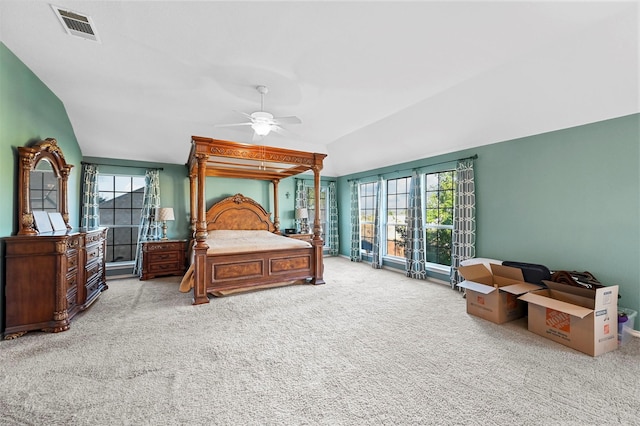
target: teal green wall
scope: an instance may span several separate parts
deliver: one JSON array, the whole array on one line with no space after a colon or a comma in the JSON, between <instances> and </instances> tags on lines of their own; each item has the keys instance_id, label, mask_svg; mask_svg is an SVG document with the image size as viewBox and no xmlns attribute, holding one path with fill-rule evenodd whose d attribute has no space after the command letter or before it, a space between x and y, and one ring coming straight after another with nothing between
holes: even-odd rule
<instances>
[{"instance_id":1,"label":"teal green wall","mask_svg":"<svg viewBox=\"0 0 640 426\"><path fill-rule=\"evenodd\" d=\"M589 271L607 285L619 284L621 296L620 305L640 312L640 114L504 142L390 167L342 177L338 179L341 254L349 255L349 179L358 178L374 179L379 174L389 177L404 175L413 168L438 169L454 163L425 167L432 164L478 154L475 166L477 201L477 256L544 264L553 270L570 270Z\"/></svg>"},{"instance_id":2,"label":"teal green wall","mask_svg":"<svg viewBox=\"0 0 640 426\"><path fill-rule=\"evenodd\" d=\"M60 99L7 48L4 44L0 42L0 148L2 152L0 156L0 197L3 201L0 205L0 236L7 236L17 232L16 201L16 147L47 138L52 137L56 139L64 154L67 163L74 165L69 178L69 221L72 226L79 226L79 220L80 166L82 155L72 127L63 104Z\"/></svg>"}]
</instances>

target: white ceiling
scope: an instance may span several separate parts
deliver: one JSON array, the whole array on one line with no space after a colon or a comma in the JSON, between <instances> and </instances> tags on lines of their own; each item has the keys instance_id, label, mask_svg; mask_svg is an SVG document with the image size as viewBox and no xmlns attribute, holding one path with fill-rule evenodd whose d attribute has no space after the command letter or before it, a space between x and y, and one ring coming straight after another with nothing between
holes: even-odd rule
<instances>
[{"instance_id":1,"label":"white ceiling","mask_svg":"<svg viewBox=\"0 0 640 426\"><path fill-rule=\"evenodd\" d=\"M213 125L243 121L237 110L249 113L260 110L260 97L254 86L267 85L270 90L265 99L265 109L277 116L297 115L304 122L286 136L272 133L260 143L328 154L323 175L337 176L639 112L638 57L639 2L542 2L472 1L356 2L78 1L54 0L52 4L91 16L101 43L68 36L48 3L40 0L0 0L0 39L63 101L84 155L89 156L182 164L187 160L191 134L250 143L253 135L249 127L219 128Z\"/></svg>"}]
</instances>

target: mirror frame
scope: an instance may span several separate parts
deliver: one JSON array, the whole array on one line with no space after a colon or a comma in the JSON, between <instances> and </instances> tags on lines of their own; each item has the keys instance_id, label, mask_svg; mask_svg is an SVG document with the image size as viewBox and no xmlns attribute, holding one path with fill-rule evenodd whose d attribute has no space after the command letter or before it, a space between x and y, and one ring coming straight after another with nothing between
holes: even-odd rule
<instances>
[{"instance_id":1,"label":"mirror frame","mask_svg":"<svg viewBox=\"0 0 640 426\"><path fill-rule=\"evenodd\" d=\"M19 224L18 235L37 235L38 232L35 227L34 219L30 203L30 174L41 160L46 159L50 163L59 182L59 191L58 210L61 214L68 230L72 228L69 226L68 203L68 178L73 165L67 164L61 149L54 138L47 138L36 143L30 146L22 147L18 147L19 161L18 188L19 192L18 197L19 219Z\"/></svg>"}]
</instances>

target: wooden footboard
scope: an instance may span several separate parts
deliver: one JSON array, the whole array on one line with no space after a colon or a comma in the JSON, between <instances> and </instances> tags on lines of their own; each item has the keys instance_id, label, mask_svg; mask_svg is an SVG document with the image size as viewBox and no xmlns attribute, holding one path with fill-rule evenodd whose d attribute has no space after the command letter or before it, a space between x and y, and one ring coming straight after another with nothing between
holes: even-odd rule
<instances>
[{"instance_id":1,"label":"wooden footboard","mask_svg":"<svg viewBox=\"0 0 640 426\"><path fill-rule=\"evenodd\" d=\"M312 278L314 274L314 253L313 248L304 248L304 249L268 251L225 255L208 255L206 262L206 293L245 288L249 288L265 284L282 283Z\"/></svg>"},{"instance_id":2,"label":"wooden footboard","mask_svg":"<svg viewBox=\"0 0 640 426\"><path fill-rule=\"evenodd\" d=\"M206 238L209 232L225 230L257 230L278 233L277 228L271 221L267 212L255 201L240 194L236 194L213 205L206 214L206 232L197 233L193 249L193 264L191 269L193 276L193 290L194 294L193 305L209 303L208 294L239 289L247 289L280 283L304 280L316 285L323 284L323 242L318 233L313 239L311 246L289 248L263 249L247 252L228 254L218 248L210 253Z\"/></svg>"}]
</instances>

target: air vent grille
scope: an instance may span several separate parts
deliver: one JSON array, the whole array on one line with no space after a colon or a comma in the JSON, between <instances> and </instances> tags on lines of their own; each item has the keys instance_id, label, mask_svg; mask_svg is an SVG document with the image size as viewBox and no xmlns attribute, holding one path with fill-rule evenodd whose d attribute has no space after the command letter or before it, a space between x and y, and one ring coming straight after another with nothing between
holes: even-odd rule
<instances>
[{"instance_id":1,"label":"air vent grille","mask_svg":"<svg viewBox=\"0 0 640 426\"><path fill-rule=\"evenodd\" d=\"M53 5L51 5L66 32L71 35L94 41L99 42L95 27L90 17L76 12L65 10Z\"/></svg>"}]
</instances>

